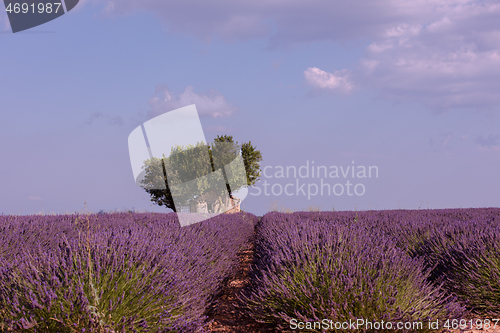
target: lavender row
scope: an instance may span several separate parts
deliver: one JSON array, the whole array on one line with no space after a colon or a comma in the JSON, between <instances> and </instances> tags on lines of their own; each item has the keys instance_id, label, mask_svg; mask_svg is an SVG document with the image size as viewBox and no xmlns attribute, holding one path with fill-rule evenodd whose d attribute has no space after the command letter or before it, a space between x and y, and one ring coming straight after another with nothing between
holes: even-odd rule
<instances>
[{"instance_id":1,"label":"lavender row","mask_svg":"<svg viewBox=\"0 0 500 333\"><path fill-rule=\"evenodd\" d=\"M454 210L339 212L299 212L291 214L269 213L262 218L256 233L256 263L252 270L252 286L241 297L250 316L277 329L286 330L292 318L301 321L318 321L328 319L340 322L361 318L365 319L391 321L419 321L460 318L470 311L482 314L500 314L500 248L499 209L461 209Z\"/></svg>"},{"instance_id":2,"label":"lavender row","mask_svg":"<svg viewBox=\"0 0 500 333\"><path fill-rule=\"evenodd\" d=\"M174 214L121 213L117 214L58 216L0 216L0 330L5 331L13 330L21 332L190 332L201 331L207 306L222 280L234 266L238 249L251 236L257 217L247 213L219 216L192 226L181 228Z\"/></svg>"},{"instance_id":3,"label":"lavender row","mask_svg":"<svg viewBox=\"0 0 500 333\"><path fill-rule=\"evenodd\" d=\"M366 223L377 229L383 230L386 234L395 239L399 247L405 250L411 257L423 259L430 273L429 280L438 285L442 285L447 292L457 296L462 303L474 314L500 316L500 208L484 208L482 209L467 209L416 211L364 212L362 216Z\"/></svg>"}]
</instances>

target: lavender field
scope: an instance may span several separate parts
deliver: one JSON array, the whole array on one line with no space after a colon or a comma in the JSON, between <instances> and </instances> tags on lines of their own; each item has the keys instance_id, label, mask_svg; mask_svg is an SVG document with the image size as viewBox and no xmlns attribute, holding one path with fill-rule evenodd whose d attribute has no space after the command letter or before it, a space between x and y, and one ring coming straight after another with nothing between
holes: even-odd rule
<instances>
[{"instance_id":1,"label":"lavender field","mask_svg":"<svg viewBox=\"0 0 500 333\"><path fill-rule=\"evenodd\" d=\"M500 314L500 209L407 210L350 212L323 212L269 213L262 218L256 232L256 262L252 274L252 287L242 296L250 316L281 330L287 329L291 319L307 322L316 322L326 318L341 322L361 318L396 322L461 319L471 316L475 318L498 318Z\"/></svg>"},{"instance_id":2,"label":"lavender field","mask_svg":"<svg viewBox=\"0 0 500 333\"><path fill-rule=\"evenodd\" d=\"M213 302L224 280L236 268L238 251L250 240L255 241L255 253L246 287L237 295L239 313L260 323L269 332L289 330L291 318L309 323L326 318L337 321L361 318L389 321L443 320L465 318L469 316L496 318L500 315L500 209L410 210L347 212L322 212L268 213L260 219L250 213L225 214L182 229L174 214L132 213L44 216L0 216L0 330L20 332L202 332L207 330L207 309Z\"/></svg>"},{"instance_id":3,"label":"lavender field","mask_svg":"<svg viewBox=\"0 0 500 333\"><path fill-rule=\"evenodd\" d=\"M192 226L181 228L175 214L126 213L104 214L56 216L0 216L0 330L20 332L195 332L203 326L205 310L221 281L231 269L237 252L242 243L248 239L253 231L257 218L250 214L221 215Z\"/></svg>"}]
</instances>

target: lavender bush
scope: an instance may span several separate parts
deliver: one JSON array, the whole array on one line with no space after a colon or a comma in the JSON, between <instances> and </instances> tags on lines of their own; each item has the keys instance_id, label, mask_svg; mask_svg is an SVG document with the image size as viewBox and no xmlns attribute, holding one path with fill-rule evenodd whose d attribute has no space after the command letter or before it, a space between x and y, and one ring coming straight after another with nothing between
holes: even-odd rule
<instances>
[{"instance_id":1,"label":"lavender bush","mask_svg":"<svg viewBox=\"0 0 500 333\"><path fill-rule=\"evenodd\" d=\"M123 213L80 216L0 216L0 326L2 331L35 332L190 332L201 331L205 317L204 313L208 303L216 292L220 282L233 267L237 251L252 233L257 218L250 214L221 215L189 227L180 228L174 214L130 214Z\"/></svg>"},{"instance_id":2,"label":"lavender bush","mask_svg":"<svg viewBox=\"0 0 500 333\"><path fill-rule=\"evenodd\" d=\"M383 230L397 240L398 246L406 251L410 256L424 260L426 268L430 270L429 280L436 284L442 284L448 293L456 295L462 303L471 311L481 315L500 315L500 238L500 209L494 208L484 208L482 209L457 209L418 211L400 211L364 212L363 217L372 227Z\"/></svg>"},{"instance_id":3,"label":"lavender bush","mask_svg":"<svg viewBox=\"0 0 500 333\"><path fill-rule=\"evenodd\" d=\"M456 263L453 259L457 256L452 256L451 266L452 268L448 278L448 283L449 289L455 292L465 304L469 306L475 313L489 315L497 317L500 315L500 253L499 228L496 231L488 233L480 238L474 238L470 245L469 249L460 253L460 254L469 259L465 261Z\"/></svg>"}]
</instances>

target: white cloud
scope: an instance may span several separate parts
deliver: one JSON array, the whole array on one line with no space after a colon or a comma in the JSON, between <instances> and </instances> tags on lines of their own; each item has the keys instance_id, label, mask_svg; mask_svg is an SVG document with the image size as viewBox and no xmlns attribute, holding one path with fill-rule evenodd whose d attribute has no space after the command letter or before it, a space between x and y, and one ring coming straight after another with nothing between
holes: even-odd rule
<instances>
[{"instance_id":1,"label":"white cloud","mask_svg":"<svg viewBox=\"0 0 500 333\"><path fill-rule=\"evenodd\" d=\"M481 108L500 104L500 95L496 94L500 87L500 27L496 22L500 21L500 7L492 3L484 2L440 1L429 16L415 16L413 24L401 24L389 28L368 47L365 57L361 59L357 74L363 81L363 86L379 91L393 100L408 100L422 103L436 110L443 110L466 107Z\"/></svg>"},{"instance_id":2,"label":"white cloud","mask_svg":"<svg viewBox=\"0 0 500 333\"><path fill-rule=\"evenodd\" d=\"M386 10L392 6L403 7L397 3L393 4L387 0L374 0L369 2L358 0L349 1L301 0L243 0L239 1L227 0L198 0L188 1L174 0L170 1L158 0L145 0L141 1L129 0L112 1L104 0L92 0L103 5L103 13L114 15L124 15L135 12L148 11L152 13L168 26L169 30L190 34L203 38L209 38L215 35L228 40L272 37L272 44L297 43L321 40L348 40L352 38L363 38L376 32L382 32L382 27L395 21L393 13ZM408 9L406 15L414 12Z\"/></svg>"},{"instance_id":3,"label":"white cloud","mask_svg":"<svg viewBox=\"0 0 500 333\"><path fill-rule=\"evenodd\" d=\"M354 85L350 79L350 72L346 69L345 69L331 73L326 72L318 68L314 67L315 68L308 68L304 73L305 78L308 84L313 87L316 88L338 91L342 93L350 93L354 89Z\"/></svg>"},{"instance_id":4,"label":"white cloud","mask_svg":"<svg viewBox=\"0 0 500 333\"><path fill-rule=\"evenodd\" d=\"M27 198L30 200L36 201L40 201L42 200L41 197L37 196L31 196L31 195Z\"/></svg>"},{"instance_id":5,"label":"white cloud","mask_svg":"<svg viewBox=\"0 0 500 333\"><path fill-rule=\"evenodd\" d=\"M261 38L267 38L271 47L319 41L329 41L344 44L371 42L356 68L349 69L356 79L356 85L378 92L392 100L422 103L436 110L444 110L463 107L482 108L500 104L500 38L500 4L490 0L422 0L408 1L386 0L360 1L292 0L213 0L173 1L155 0L122 0L118 1L92 0L101 3L109 15L119 15L146 10L151 12L167 25L169 30L209 39L215 35L226 40ZM337 87L336 85L347 87L343 73L334 73L326 80L308 69L313 84ZM339 76L344 79L344 84L336 83Z\"/></svg>"},{"instance_id":6,"label":"white cloud","mask_svg":"<svg viewBox=\"0 0 500 333\"><path fill-rule=\"evenodd\" d=\"M166 86L158 85L155 94L149 99L149 104L155 115L193 104L195 104L199 115L202 116L209 116L214 118L219 117L227 117L233 114L237 111L236 107L231 105L226 101L225 97L213 89L207 94L199 94L195 92L193 87L189 86L181 93L177 95L169 90Z\"/></svg>"}]
</instances>

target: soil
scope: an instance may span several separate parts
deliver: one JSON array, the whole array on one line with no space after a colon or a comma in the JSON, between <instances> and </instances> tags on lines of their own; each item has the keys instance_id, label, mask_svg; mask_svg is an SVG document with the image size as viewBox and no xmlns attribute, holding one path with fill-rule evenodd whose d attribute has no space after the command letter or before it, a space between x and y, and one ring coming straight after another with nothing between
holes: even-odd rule
<instances>
[{"instance_id":1,"label":"soil","mask_svg":"<svg viewBox=\"0 0 500 333\"><path fill-rule=\"evenodd\" d=\"M207 327L209 332L240 333L247 333L274 332L263 324L257 322L243 314L238 308L238 301L237 296L244 288L248 286L249 282L250 265L254 262L254 243L253 236L238 254L238 266L236 272L224 282L220 292L215 299L207 313L209 318Z\"/></svg>"}]
</instances>

